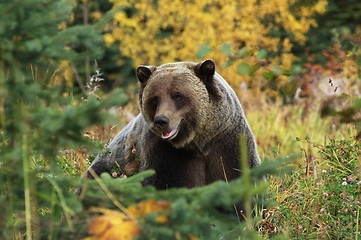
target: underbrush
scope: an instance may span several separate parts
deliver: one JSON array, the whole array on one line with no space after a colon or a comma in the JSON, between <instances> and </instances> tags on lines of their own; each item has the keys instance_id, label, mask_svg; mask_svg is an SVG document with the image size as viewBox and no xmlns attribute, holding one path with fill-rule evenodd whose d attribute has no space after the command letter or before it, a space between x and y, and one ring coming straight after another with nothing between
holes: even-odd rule
<instances>
[{"instance_id":1,"label":"underbrush","mask_svg":"<svg viewBox=\"0 0 361 240\"><path fill-rule=\"evenodd\" d=\"M360 203L361 181L359 168L361 151L360 143L351 138L357 133L351 125L339 125L331 119L322 119L317 111L311 111L305 114L303 106L295 105L268 104L262 106L262 110L253 111L246 109L247 118L258 141L258 148L261 158L268 156L272 157L285 156L297 152L302 152L302 158L289 164L295 169L290 173L278 177L270 176L268 180L270 185L269 191L271 195L270 200L276 203L258 211L259 218L252 223L265 240L284 233L293 239L357 239L357 234L360 230ZM122 127L110 126L106 129L102 128L93 128L88 131L89 136L99 144L99 149ZM81 151L74 151L68 157L64 157L62 162L69 160L74 164L84 169L95 155L94 153L85 154ZM123 126L128 120L123 112L120 118ZM99 132L106 133L109 139L99 139ZM72 167L68 167L67 172L72 171ZM76 174L82 172L77 169ZM109 191L118 191L114 188Z\"/></svg>"},{"instance_id":2,"label":"underbrush","mask_svg":"<svg viewBox=\"0 0 361 240\"><path fill-rule=\"evenodd\" d=\"M300 160L299 164L304 168L298 167L292 174L288 174L285 178L271 178L271 185L270 189L279 207L278 212L282 214L283 218L278 227L284 231L288 231L292 239L360 239L361 183L361 176L360 172L361 160L361 142L348 138L343 140L329 139L326 144L320 144L306 140L300 143L304 145L310 146L307 157ZM318 152L318 157L310 156L311 152ZM310 158L315 158L311 161L310 162Z\"/></svg>"}]
</instances>

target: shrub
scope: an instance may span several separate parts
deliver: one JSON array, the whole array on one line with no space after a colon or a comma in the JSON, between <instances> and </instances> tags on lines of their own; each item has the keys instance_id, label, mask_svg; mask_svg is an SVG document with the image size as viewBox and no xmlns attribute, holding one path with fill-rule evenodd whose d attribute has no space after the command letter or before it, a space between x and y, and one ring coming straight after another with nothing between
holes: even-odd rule
<instances>
[{"instance_id":1,"label":"shrub","mask_svg":"<svg viewBox=\"0 0 361 240\"><path fill-rule=\"evenodd\" d=\"M109 45L118 40L122 55L132 58L135 66L141 64L147 64L158 65L162 63L178 61L194 61L195 57L199 59L206 58L213 58L222 67L218 70L233 86L238 88L240 81L244 81L248 85L258 90L261 88L274 90L278 82L283 85L288 78L282 74L284 70L291 70L292 62L297 58L290 52L295 42L302 44L306 41L305 33L312 27L317 25L314 19L315 14L323 14L328 1L320 0L310 3L302 4L298 1L279 0L275 1L235 1L231 0L223 1L175 1L170 6L168 1L161 0L157 1L145 0L128 2L113 0L115 7L122 6L123 10L117 12L114 16L114 24L106 28L111 32L104 34L104 40ZM241 75L234 75L237 71Z\"/></svg>"}]
</instances>

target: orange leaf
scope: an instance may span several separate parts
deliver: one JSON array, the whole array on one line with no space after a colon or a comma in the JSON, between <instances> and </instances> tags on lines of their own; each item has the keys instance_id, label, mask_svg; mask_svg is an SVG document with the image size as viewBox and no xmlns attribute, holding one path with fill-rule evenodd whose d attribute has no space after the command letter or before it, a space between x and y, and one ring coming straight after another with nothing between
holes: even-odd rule
<instances>
[{"instance_id":1,"label":"orange leaf","mask_svg":"<svg viewBox=\"0 0 361 240\"><path fill-rule=\"evenodd\" d=\"M83 240L106 240L117 239L132 240L134 236L139 235L141 231L136 222L123 213L113 210L102 208L93 208L92 211L104 214L93 219L88 231L94 236L89 237ZM142 217L151 213L156 213L170 209L170 202L165 201L148 200L141 202L134 206L127 207L127 214L137 218ZM169 218L168 214L162 214L157 217L156 221L160 223L165 223L169 222Z\"/></svg>"},{"instance_id":2,"label":"orange leaf","mask_svg":"<svg viewBox=\"0 0 361 240\"><path fill-rule=\"evenodd\" d=\"M95 235L86 240L105 240L118 239L131 240L135 236L140 234L140 230L136 223L128 218L125 214L114 210L104 209L99 209L96 211L103 213L103 215L96 217L89 227L89 233Z\"/></svg>"},{"instance_id":3,"label":"orange leaf","mask_svg":"<svg viewBox=\"0 0 361 240\"><path fill-rule=\"evenodd\" d=\"M136 217L144 216L151 213L155 213L166 210L170 208L170 203L167 201L158 201L151 199L152 200L147 200L139 203L138 205L129 207L128 212L132 214ZM161 215L157 217L156 221L160 223L165 223L169 221L169 217L166 215Z\"/></svg>"}]
</instances>

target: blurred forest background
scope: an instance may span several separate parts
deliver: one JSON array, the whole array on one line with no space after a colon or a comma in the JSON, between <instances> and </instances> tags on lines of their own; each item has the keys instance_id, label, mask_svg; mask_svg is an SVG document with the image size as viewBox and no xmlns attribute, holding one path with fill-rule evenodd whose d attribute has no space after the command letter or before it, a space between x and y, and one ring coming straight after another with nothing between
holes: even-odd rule
<instances>
[{"instance_id":1,"label":"blurred forest background","mask_svg":"<svg viewBox=\"0 0 361 240\"><path fill-rule=\"evenodd\" d=\"M192 0L176 1L154 0L1 0L0 6L0 239L268 239L361 239L361 142L361 2L357 0L272 0ZM217 65L217 70L230 84L238 94L256 138L263 163L261 167L245 171L242 178L230 183L221 182L197 189L173 189L158 191L151 187L141 187L141 180L153 173L148 171L123 179L116 168L111 178L108 174L93 182L81 181L80 177L97 153L101 152L114 135L139 112L137 102L137 82L133 71L139 64L154 65L177 61L200 61L213 58ZM253 214L246 210L246 220L242 222L216 210L218 206L231 207L236 201L243 201L249 210L254 205ZM268 182L256 180L263 175L267 176ZM80 188L80 194L73 193Z\"/></svg>"}]
</instances>

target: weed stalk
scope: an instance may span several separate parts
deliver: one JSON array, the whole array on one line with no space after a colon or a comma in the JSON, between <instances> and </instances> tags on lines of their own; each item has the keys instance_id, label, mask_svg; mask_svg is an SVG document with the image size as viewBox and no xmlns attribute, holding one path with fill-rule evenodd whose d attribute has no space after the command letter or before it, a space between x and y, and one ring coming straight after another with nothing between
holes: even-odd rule
<instances>
[{"instance_id":1,"label":"weed stalk","mask_svg":"<svg viewBox=\"0 0 361 240\"><path fill-rule=\"evenodd\" d=\"M245 135L241 133L240 137L241 153L241 166L242 172L243 170L242 176L244 180L244 185L246 189L251 188L250 175L250 170L248 160L248 154L247 139ZM246 219L248 229L252 229L252 223L248 220L252 219L252 200L248 193L246 193L244 204L245 216L245 221ZM243 216L242 212L241 213Z\"/></svg>"},{"instance_id":2,"label":"weed stalk","mask_svg":"<svg viewBox=\"0 0 361 240\"><path fill-rule=\"evenodd\" d=\"M31 223L32 221L31 206L30 185L29 169L28 158L28 152L27 137L25 134L22 136L23 142L22 146L22 150L23 156L22 154L23 165L24 185L25 205L26 226L26 235L28 240L32 240L32 227Z\"/></svg>"}]
</instances>

